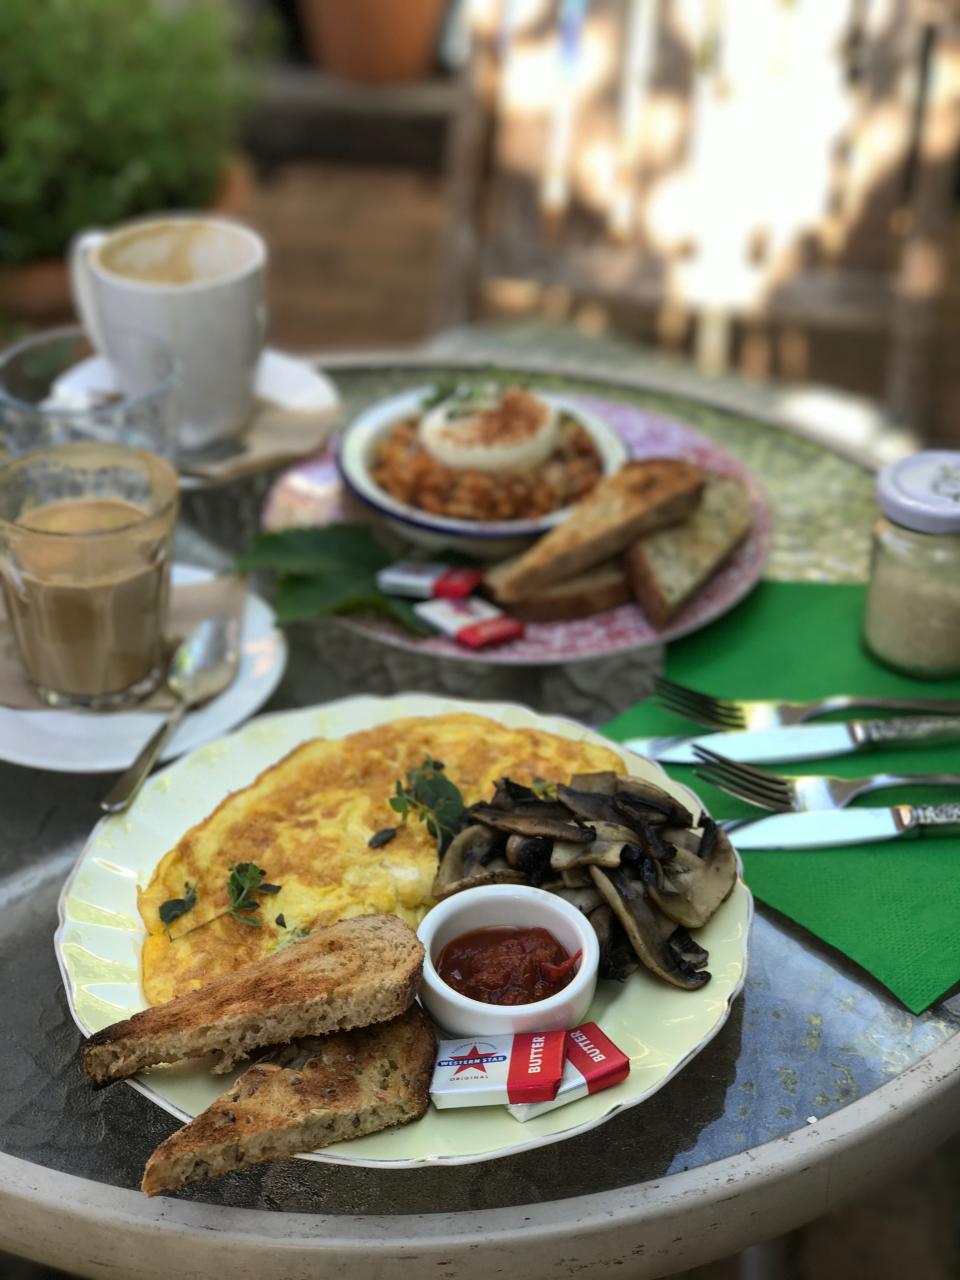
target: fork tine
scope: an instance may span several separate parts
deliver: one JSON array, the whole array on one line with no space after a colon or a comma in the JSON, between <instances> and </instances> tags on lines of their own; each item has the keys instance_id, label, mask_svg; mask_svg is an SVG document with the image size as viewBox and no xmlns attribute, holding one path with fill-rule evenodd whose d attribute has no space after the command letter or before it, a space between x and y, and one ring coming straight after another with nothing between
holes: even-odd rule
<instances>
[{"instance_id":1,"label":"fork tine","mask_svg":"<svg viewBox=\"0 0 960 1280\"><path fill-rule=\"evenodd\" d=\"M787 792L791 789L793 778L759 769L747 763L735 761L698 743L694 743L692 749L699 758L707 764L725 767L738 776L753 779L762 784L778 784Z\"/></svg>"},{"instance_id":2,"label":"fork tine","mask_svg":"<svg viewBox=\"0 0 960 1280\"><path fill-rule=\"evenodd\" d=\"M669 709L678 711L690 718L699 719L713 725L719 725L725 728L743 728L745 723L742 713L737 709L692 692L676 693L672 690L657 689L657 696L659 701Z\"/></svg>"},{"instance_id":3,"label":"fork tine","mask_svg":"<svg viewBox=\"0 0 960 1280\"><path fill-rule=\"evenodd\" d=\"M776 775L766 775L754 770L742 770L737 763L724 760L714 761L702 758L703 766L717 776L721 776L748 790L782 796L792 800L792 791L790 782Z\"/></svg>"},{"instance_id":4,"label":"fork tine","mask_svg":"<svg viewBox=\"0 0 960 1280\"><path fill-rule=\"evenodd\" d=\"M728 699L718 698L676 683L663 677L658 677L655 681L655 688L658 695L671 698L672 700L698 706L710 711L713 715L740 719L744 719L742 709L734 702Z\"/></svg>"},{"instance_id":5,"label":"fork tine","mask_svg":"<svg viewBox=\"0 0 960 1280\"><path fill-rule=\"evenodd\" d=\"M672 714L680 716L708 732L723 732L738 731L743 727L739 722L715 716L711 712L698 707L691 707L685 704L677 703L669 699L660 697L658 701L658 705Z\"/></svg>"},{"instance_id":6,"label":"fork tine","mask_svg":"<svg viewBox=\"0 0 960 1280\"><path fill-rule=\"evenodd\" d=\"M657 677L654 682L658 692L685 699L692 699L707 705L718 711L722 711L732 714L743 715L740 704L736 700L714 696L670 680L665 677Z\"/></svg>"},{"instance_id":7,"label":"fork tine","mask_svg":"<svg viewBox=\"0 0 960 1280\"><path fill-rule=\"evenodd\" d=\"M705 765L699 776L722 789L734 790L744 798L756 801L761 800L765 804L791 804L791 796L782 788L769 788L759 784L751 779L741 777L732 772L725 772L713 766Z\"/></svg>"},{"instance_id":8,"label":"fork tine","mask_svg":"<svg viewBox=\"0 0 960 1280\"><path fill-rule=\"evenodd\" d=\"M744 721L737 713L721 707L717 709L708 703L692 701L676 697L671 694L659 693L657 698L661 705L671 710L678 711L690 718L700 720L710 725L717 725L727 729L737 729L744 727Z\"/></svg>"},{"instance_id":9,"label":"fork tine","mask_svg":"<svg viewBox=\"0 0 960 1280\"><path fill-rule=\"evenodd\" d=\"M754 795L731 782L722 781L706 771L694 770L695 776L707 782L735 798L763 809L774 812L791 812L792 806L787 802L774 796Z\"/></svg>"}]
</instances>

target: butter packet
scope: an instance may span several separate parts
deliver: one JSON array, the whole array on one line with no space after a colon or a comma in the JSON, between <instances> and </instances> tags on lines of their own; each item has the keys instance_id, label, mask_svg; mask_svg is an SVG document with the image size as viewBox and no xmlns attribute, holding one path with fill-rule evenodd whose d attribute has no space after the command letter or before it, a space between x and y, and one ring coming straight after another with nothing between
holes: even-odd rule
<instances>
[{"instance_id":1,"label":"butter packet","mask_svg":"<svg viewBox=\"0 0 960 1280\"><path fill-rule=\"evenodd\" d=\"M513 1117L522 1122L580 1098L618 1084L629 1075L630 1060L601 1030L595 1023L587 1023L566 1033L565 1058L560 1085L554 1096L543 1100L511 1101L507 1108Z\"/></svg>"},{"instance_id":2,"label":"butter packet","mask_svg":"<svg viewBox=\"0 0 960 1280\"><path fill-rule=\"evenodd\" d=\"M525 1105L549 1102L556 1095L563 1072L564 1046L567 1032L557 1031L440 1041L430 1091L433 1104L439 1108L513 1104Z\"/></svg>"},{"instance_id":3,"label":"butter packet","mask_svg":"<svg viewBox=\"0 0 960 1280\"><path fill-rule=\"evenodd\" d=\"M463 599L471 595L484 579L483 570L451 566L440 563L413 561L400 561L377 572L377 587L382 593L426 601L432 598L449 599Z\"/></svg>"},{"instance_id":4,"label":"butter packet","mask_svg":"<svg viewBox=\"0 0 960 1280\"><path fill-rule=\"evenodd\" d=\"M463 599L434 599L415 604L413 610L432 627L467 647L475 649L508 642L520 638L526 630L523 623L506 615L492 603L475 596L470 596Z\"/></svg>"}]
</instances>

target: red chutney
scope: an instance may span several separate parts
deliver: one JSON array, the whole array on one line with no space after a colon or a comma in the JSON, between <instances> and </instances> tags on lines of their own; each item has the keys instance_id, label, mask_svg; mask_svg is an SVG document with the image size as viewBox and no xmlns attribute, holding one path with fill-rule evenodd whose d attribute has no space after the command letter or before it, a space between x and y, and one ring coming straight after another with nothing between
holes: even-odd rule
<instances>
[{"instance_id":1,"label":"red chutney","mask_svg":"<svg viewBox=\"0 0 960 1280\"><path fill-rule=\"evenodd\" d=\"M517 1005L541 1001L557 993L570 983L579 965L580 951L571 956L552 934L543 927L485 927L460 935L443 948L435 963L440 978L461 995L489 1004Z\"/></svg>"}]
</instances>

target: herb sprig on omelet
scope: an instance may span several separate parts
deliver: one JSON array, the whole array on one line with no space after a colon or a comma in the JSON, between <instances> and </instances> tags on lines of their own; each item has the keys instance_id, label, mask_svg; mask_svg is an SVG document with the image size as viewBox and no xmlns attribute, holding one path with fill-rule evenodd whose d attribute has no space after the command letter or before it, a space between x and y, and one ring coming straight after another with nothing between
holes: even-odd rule
<instances>
[{"instance_id":1,"label":"herb sprig on omelet","mask_svg":"<svg viewBox=\"0 0 960 1280\"><path fill-rule=\"evenodd\" d=\"M462 794L455 784L445 775L443 763L426 755L422 764L409 769L406 774L406 783L396 781L396 793L389 801L391 807L401 815L404 826L411 814L419 818L437 842L438 851L442 851L445 842L455 834L465 809Z\"/></svg>"},{"instance_id":2,"label":"herb sprig on omelet","mask_svg":"<svg viewBox=\"0 0 960 1280\"><path fill-rule=\"evenodd\" d=\"M259 928L262 920L255 915L260 909L261 903L253 894L275 895L280 892L282 886L266 882L266 871L251 862L243 862L230 866L227 884L228 907L178 935L170 941L175 941L227 915L246 925ZM169 936L169 925L196 906L197 898L195 887L186 881L184 897L167 900L159 905L158 912L161 922L167 927Z\"/></svg>"}]
</instances>

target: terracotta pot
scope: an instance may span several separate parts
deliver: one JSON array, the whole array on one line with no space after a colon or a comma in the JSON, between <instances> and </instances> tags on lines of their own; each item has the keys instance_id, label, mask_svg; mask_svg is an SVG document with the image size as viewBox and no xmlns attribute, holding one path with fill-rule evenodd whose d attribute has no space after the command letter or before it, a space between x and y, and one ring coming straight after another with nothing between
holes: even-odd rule
<instances>
[{"instance_id":1,"label":"terracotta pot","mask_svg":"<svg viewBox=\"0 0 960 1280\"><path fill-rule=\"evenodd\" d=\"M52 258L6 267L0 265L0 317L30 324L52 324L72 319L74 315L68 269L64 258ZM249 207L252 188L251 168L242 157L232 157L224 169L210 211L238 217Z\"/></svg>"},{"instance_id":2,"label":"terracotta pot","mask_svg":"<svg viewBox=\"0 0 960 1280\"><path fill-rule=\"evenodd\" d=\"M378 83L425 78L433 66L440 23L445 9L445 0L299 0L300 24L308 53L315 64L344 79Z\"/></svg>"}]
</instances>

